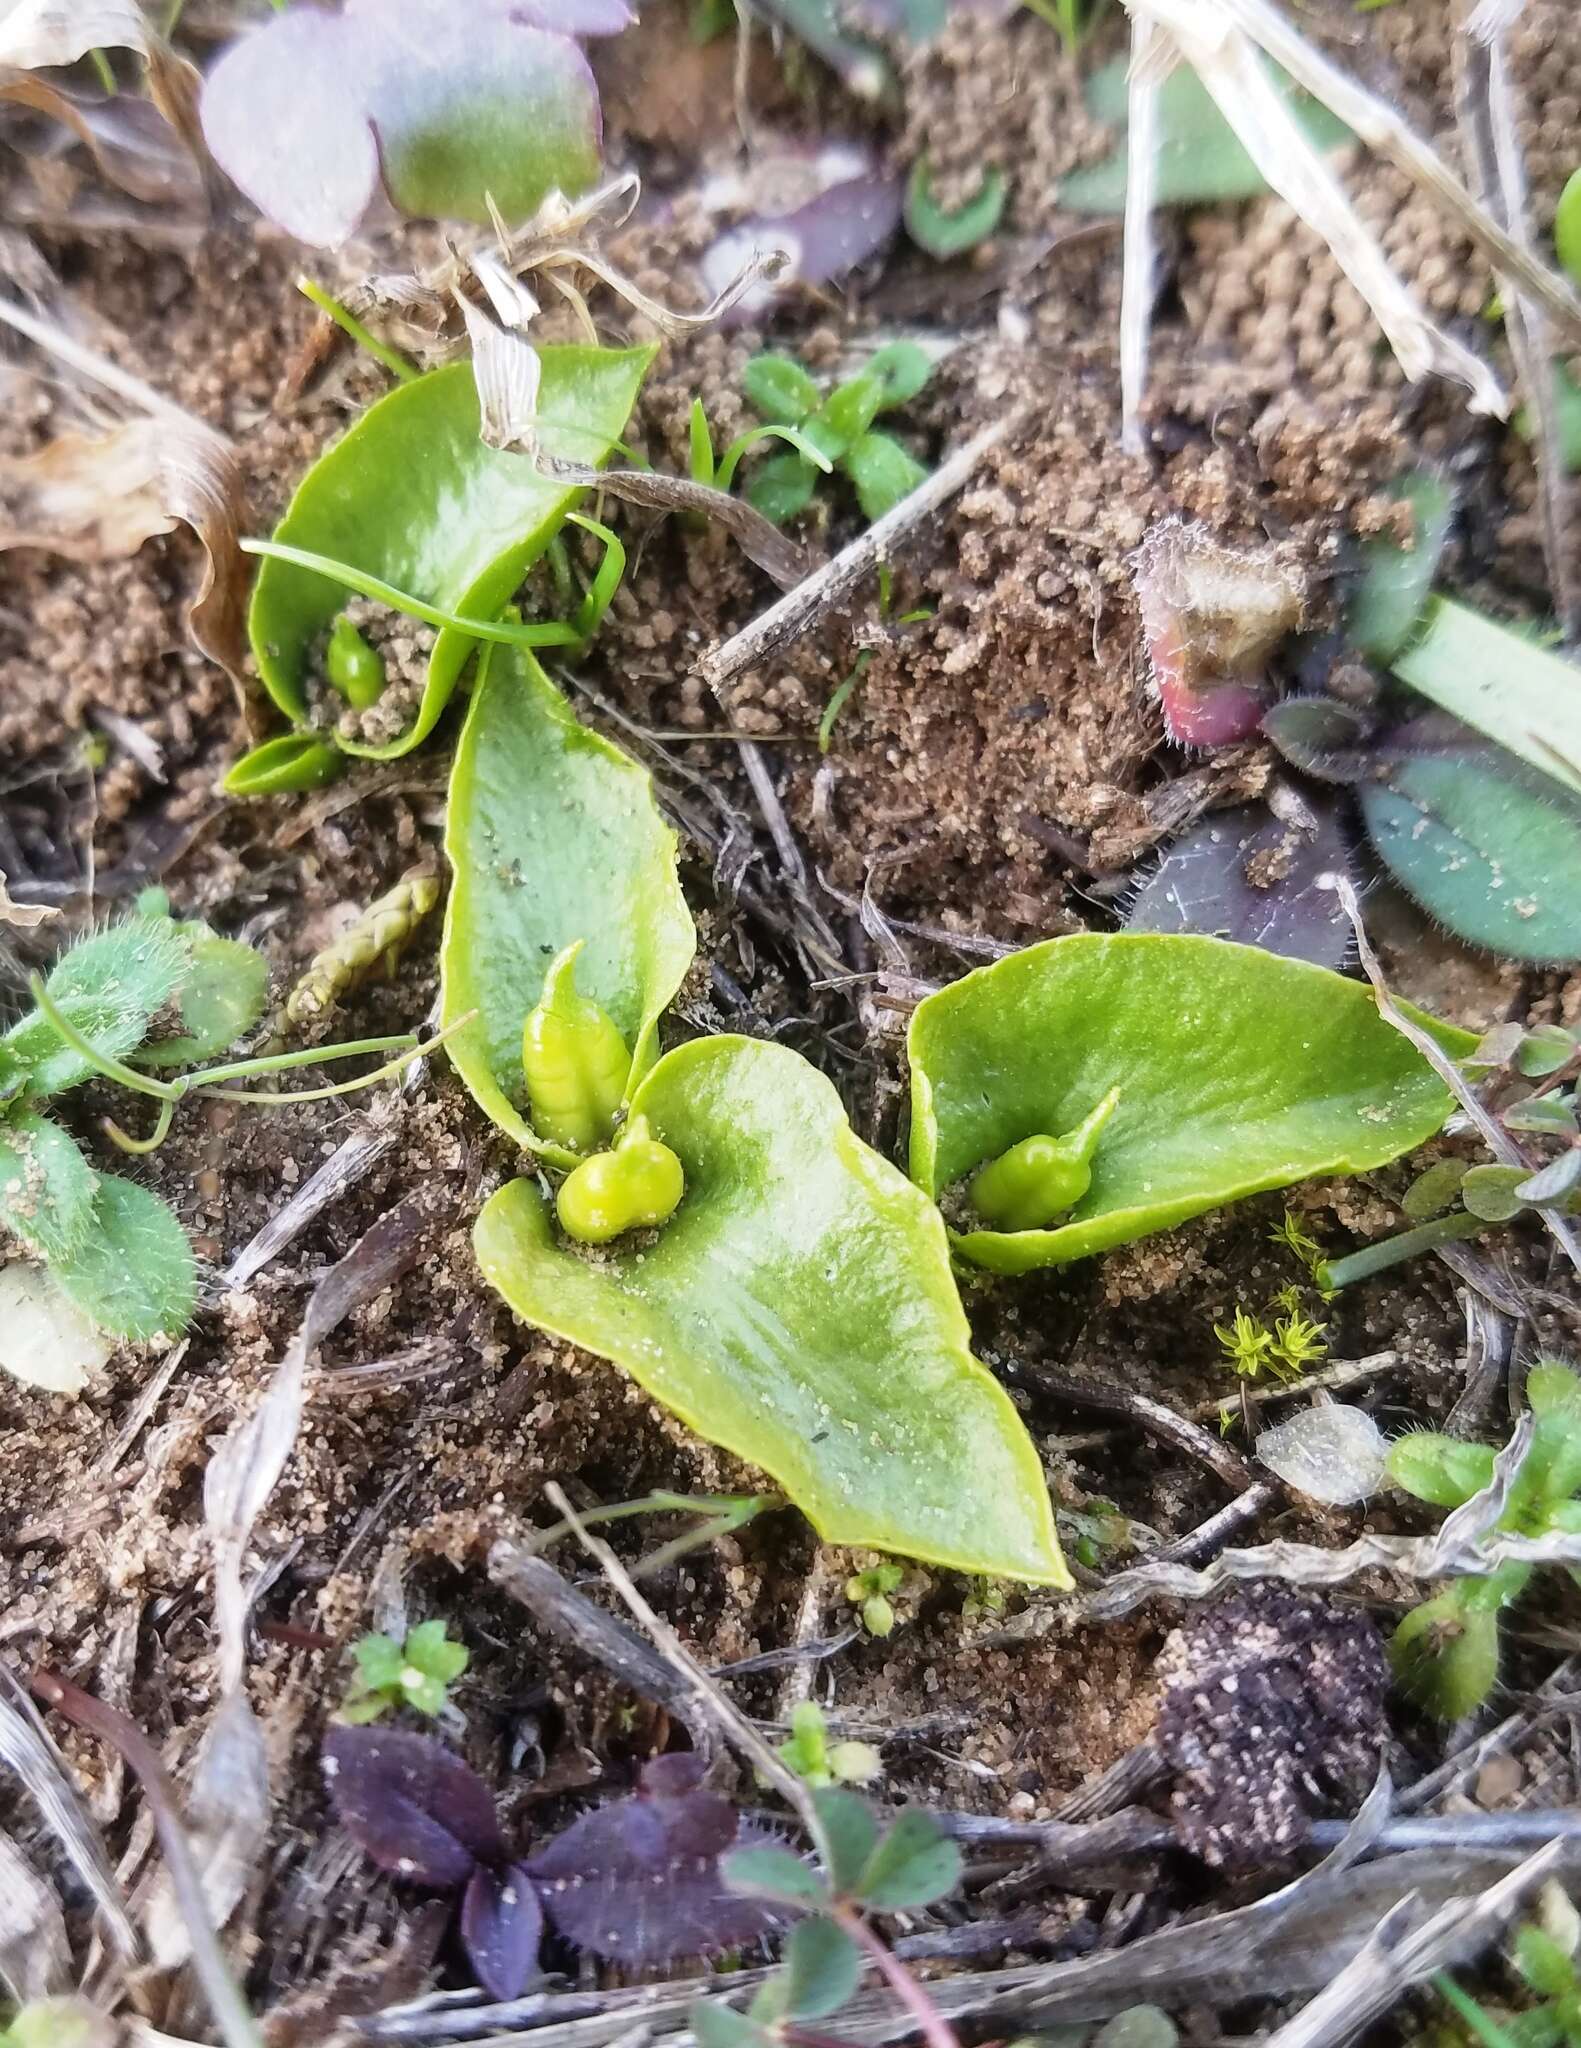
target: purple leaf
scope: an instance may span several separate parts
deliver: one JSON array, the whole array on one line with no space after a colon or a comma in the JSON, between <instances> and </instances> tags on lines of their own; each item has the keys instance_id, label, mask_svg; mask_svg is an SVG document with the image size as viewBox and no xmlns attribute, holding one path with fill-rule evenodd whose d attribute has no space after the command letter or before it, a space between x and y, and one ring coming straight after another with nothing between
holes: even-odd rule
<instances>
[{"instance_id":1,"label":"purple leaf","mask_svg":"<svg viewBox=\"0 0 1581 2048\"><path fill-rule=\"evenodd\" d=\"M1333 804L1312 804L1313 831L1279 821L1259 805L1215 814L1175 841L1134 899L1125 925L1128 931L1217 936L1336 969L1348 964L1351 928L1334 892L1317 887L1318 877L1331 870L1354 876L1351 859Z\"/></svg>"},{"instance_id":2,"label":"purple leaf","mask_svg":"<svg viewBox=\"0 0 1581 2048\"><path fill-rule=\"evenodd\" d=\"M301 3L238 41L219 59L205 86L201 108L205 134L217 161L261 211L306 242L341 243L357 229L382 182L395 203L410 214L487 221L489 195L509 223L527 218L552 188L575 194L591 182L599 167L600 122L597 89L585 59L567 31L609 34L625 24L624 0L496 0L480 8L458 8L448 0L354 0L340 16Z\"/></svg>"},{"instance_id":3,"label":"purple leaf","mask_svg":"<svg viewBox=\"0 0 1581 2048\"><path fill-rule=\"evenodd\" d=\"M756 285L725 315L723 325L740 324L759 314L792 283L820 284L838 279L883 247L899 228L903 203L902 180L879 175L874 157L863 144L830 144L811 154L789 150L756 166L749 189L745 182L716 181L709 194L716 209L745 201L753 207L751 217L728 229L704 254L699 265L710 294L724 289L758 249L782 248L792 260L775 282ZM784 198L775 204L775 188Z\"/></svg>"},{"instance_id":4,"label":"purple leaf","mask_svg":"<svg viewBox=\"0 0 1581 2048\"><path fill-rule=\"evenodd\" d=\"M551 1922L566 1939L607 1959L646 1965L740 1946L756 1939L777 1924L772 1910L760 1901L734 1897L725 1891L719 1868L720 1853L746 1842L737 1813L725 1798L700 1788L701 1766L694 1756L658 1758L645 1769L640 1791L591 1810L529 1861L527 1868L538 1885Z\"/></svg>"},{"instance_id":5,"label":"purple leaf","mask_svg":"<svg viewBox=\"0 0 1581 2048\"><path fill-rule=\"evenodd\" d=\"M543 1909L527 1867L517 1862L500 1870L477 1866L468 1881L461 1908L460 1927L462 1941L483 1990L498 2001L519 1997L534 1976L543 1928Z\"/></svg>"},{"instance_id":6,"label":"purple leaf","mask_svg":"<svg viewBox=\"0 0 1581 2048\"><path fill-rule=\"evenodd\" d=\"M442 1889L454 1889L467 1881L476 1863L504 1863L506 1851L489 1789L463 1761L431 1737L378 1727L332 1726L325 1738L321 1754L327 1788L338 1819L368 1856L385 1871Z\"/></svg>"},{"instance_id":7,"label":"purple leaf","mask_svg":"<svg viewBox=\"0 0 1581 2048\"><path fill-rule=\"evenodd\" d=\"M338 244L354 232L378 186L379 160L370 120L358 88L365 61L356 23L301 4L230 46L206 78L200 106L205 137L217 163L259 209L297 238L316 245Z\"/></svg>"}]
</instances>

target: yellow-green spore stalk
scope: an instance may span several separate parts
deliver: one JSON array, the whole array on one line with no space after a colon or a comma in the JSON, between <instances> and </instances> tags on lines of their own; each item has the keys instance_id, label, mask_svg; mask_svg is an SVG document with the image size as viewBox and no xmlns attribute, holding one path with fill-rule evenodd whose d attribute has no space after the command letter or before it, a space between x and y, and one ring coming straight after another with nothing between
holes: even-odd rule
<instances>
[{"instance_id":1,"label":"yellow-green spore stalk","mask_svg":"<svg viewBox=\"0 0 1581 2048\"><path fill-rule=\"evenodd\" d=\"M635 1228L658 1226L670 1219L685 1193L684 1171L676 1152L652 1136L646 1117L633 1115L613 1150L601 1152L577 1166L559 1187L556 1212L566 1234L579 1242L602 1245Z\"/></svg>"},{"instance_id":2,"label":"yellow-green spore stalk","mask_svg":"<svg viewBox=\"0 0 1581 2048\"><path fill-rule=\"evenodd\" d=\"M377 971L390 973L417 928L438 903L441 892L440 878L429 869L413 868L398 883L359 914L352 926L313 958L285 1001L285 1016L297 1025L311 1024L335 1007L340 998Z\"/></svg>"},{"instance_id":3,"label":"yellow-green spore stalk","mask_svg":"<svg viewBox=\"0 0 1581 2048\"><path fill-rule=\"evenodd\" d=\"M528 1015L523 1033L523 1065L534 1129L540 1138L578 1153L593 1153L611 1141L630 1079L632 1056L617 1025L602 1005L576 991L575 964L584 942L579 940L560 951L549 968L540 1000Z\"/></svg>"},{"instance_id":4,"label":"yellow-green spore stalk","mask_svg":"<svg viewBox=\"0 0 1581 2048\"><path fill-rule=\"evenodd\" d=\"M325 658L326 672L331 683L357 711L369 709L382 695L386 685L386 664L347 613L341 613L334 622Z\"/></svg>"},{"instance_id":5,"label":"yellow-green spore stalk","mask_svg":"<svg viewBox=\"0 0 1581 2048\"><path fill-rule=\"evenodd\" d=\"M1041 1134L1024 1139L978 1171L970 1184L970 1200L989 1227L1006 1232L1047 1229L1086 1195L1092 1180L1091 1164L1103 1130L1119 1103L1119 1089L1112 1089L1080 1125L1060 1138Z\"/></svg>"}]
</instances>

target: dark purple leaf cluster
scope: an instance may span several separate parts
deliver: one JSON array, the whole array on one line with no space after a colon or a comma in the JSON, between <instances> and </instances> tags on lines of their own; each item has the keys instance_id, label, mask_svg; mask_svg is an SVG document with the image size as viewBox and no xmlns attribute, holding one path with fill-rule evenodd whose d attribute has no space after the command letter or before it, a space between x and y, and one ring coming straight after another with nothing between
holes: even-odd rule
<instances>
[{"instance_id":1,"label":"dark purple leaf cluster","mask_svg":"<svg viewBox=\"0 0 1581 2048\"><path fill-rule=\"evenodd\" d=\"M535 1970L546 1914L560 1936L604 1958L643 1966L744 1945L780 1923L771 1906L727 1893L720 1872L720 1857L754 1839L727 1798L703 1788L700 1760L687 1753L660 1757L645 1766L636 1792L595 1807L530 1859L514 1859L498 1823L492 1793L471 1768L432 1737L374 1726L334 1726L325 1737L321 1762L337 1818L369 1857L390 1875L434 1890L462 1892L459 1933L482 1988L497 2000L519 1997Z\"/></svg>"}]
</instances>

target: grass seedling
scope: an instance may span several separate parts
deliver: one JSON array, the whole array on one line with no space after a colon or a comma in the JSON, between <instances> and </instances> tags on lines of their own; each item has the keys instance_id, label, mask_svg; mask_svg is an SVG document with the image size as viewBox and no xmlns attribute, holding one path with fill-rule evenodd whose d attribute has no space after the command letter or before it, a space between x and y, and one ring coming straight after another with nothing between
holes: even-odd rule
<instances>
[{"instance_id":1,"label":"grass seedling","mask_svg":"<svg viewBox=\"0 0 1581 2048\"><path fill-rule=\"evenodd\" d=\"M835 725L871 661L874 649L864 648L858 652L851 668L832 693L820 718L817 735L820 752L828 753ZM893 598L893 574L888 564L880 563L877 572L879 591L879 619L881 624L889 624ZM905 627L933 617L931 607L917 607L894 620L894 626Z\"/></svg>"},{"instance_id":2,"label":"grass seedling","mask_svg":"<svg viewBox=\"0 0 1581 2048\"><path fill-rule=\"evenodd\" d=\"M401 1644L388 1635L373 1633L361 1637L352 1648L358 1670L341 1707L341 1719L355 1726L373 1722L395 1708L406 1706L431 1719L443 1715L449 1705L449 1687L467 1668L470 1654L462 1644L448 1640L444 1620L431 1620L411 1628Z\"/></svg>"},{"instance_id":3,"label":"grass seedling","mask_svg":"<svg viewBox=\"0 0 1581 2048\"><path fill-rule=\"evenodd\" d=\"M1496 1685L1500 1660L1499 1615L1523 1593L1538 1566L1514 1560L1486 1575L1456 1578L1446 1590L1415 1607L1401 1622L1391 1643L1391 1660L1401 1688L1425 1710L1445 1719L1458 1719L1481 1705ZM1531 1368L1525 1391L1533 1422L1531 1441L1510 1486L1506 1508L1496 1525L1498 1531L1530 1537L1581 1532L1581 1378L1565 1366L1544 1362ZM1413 1496L1452 1512L1494 1483L1496 1455L1491 1447L1424 1430L1399 1439L1388 1454L1388 1477Z\"/></svg>"},{"instance_id":4,"label":"grass seedling","mask_svg":"<svg viewBox=\"0 0 1581 2048\"><path fill-rule=\"evenodd\" d=\"M809 506L821 474L834 466L854 486L863 515L871 522L881 518L927 478L928 473L893 436L873 428L875 419L910 402L927 384L933 368L925 351L913 343L894 343L878 350L861 372L824 395L803 364L788 355L766 354L750 359L743 374L743 389L749 403L768 423L795 431L809 446L809 452L792 451L769 459L756 467L746 488L749 502L775 524L786 524Z\"/></svg>"},{"instance_id":5,"label":"grass seedling","mask_svg":"<svg viewBox=\"0 0 1581 2048\"><path fill-rule=\"evenodd\" d=\"M1439 1972L1431 1981L1483 2048L1581 2048L1581 1974L1575 1961L1581 1926L1574 1905L1557 1884L1550 1882L1541 1895L1539 1919L1526 1923L1514 1934L1509 1961L1515 1974L1538 2001L1517 2014L1495 2015L1461 1988L1447 1973Z\"/></svg>"}]
</instances>

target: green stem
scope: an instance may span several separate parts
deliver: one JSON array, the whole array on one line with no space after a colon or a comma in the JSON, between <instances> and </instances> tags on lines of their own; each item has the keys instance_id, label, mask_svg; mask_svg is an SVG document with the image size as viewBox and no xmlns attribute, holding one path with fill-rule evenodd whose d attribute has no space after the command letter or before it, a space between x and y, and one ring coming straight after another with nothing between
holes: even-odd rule
<instances>
[{"instance_id":1,"label":"green stem","mask_svg":"<svg viewBox=\"0 0 1581 2048\"><path fill-rule=\"evenodd\" d=\"M775 438L785 442L826 475L832 473L833 465L804 433L783 424L768 423L757 426L744 432L733 441L720 459L710 486L728 494L741 457L747 449L763 438Z\"/></svg>"},{"instance_id":2,"label":"green stem","mask_svg":"<svg viewBox=\"0 0 1581 2048\"><path fill-rule=\"evenodd\" d=\"M422 374L414 364L397 350L375 337L348 309L314 281L305 275L296 279L297 289L325 314L362 349L380 363L402 382L415 382Z\"/></svg>"},{"instance_id":3,"label":"green stem","mask_svg":"<svg viewBox=\"0 0 1581 2048\"><path fill-rule=\"evenodd\" d=\"M243 538L238 545L244 553L282 561L308 571L437 628L458 630L486 642L528 647L577 645L582 637L573 626L554 621L532 626L478 619L433 605L349 564L318 553L270 540Z\"/></svg>"},{"instance_id":4,"label":"green stem","mask_svg":"<svg viewBox=\"0 0 1581 2048\"><path fill-rule=\"evenodd\" d=\"M106 1116L101 1119L101 1128L105 1136L119 1149L129 1154L144 1155L152 1153L166 1140L172 1122L176 1105L173 1100L162 1103L152 1132L146 1139L134 1139L113 1118Z\"/></svg>"},{"instance_id":5,"label":"green stem","mask_svg":"<svg viewBox=\"0 0 1581 2048\"><path fill-rule=\"evenodd\" d=\"M587 515L573 512L567 515L569 523L577 524L603 542L604 553L597 571L570 622L581 645L590 642L606 614L623 577L627 558L624 546L611 529Z\"/></svg>"},{"instance_id":6,"label":"green stem","mask_svg":"<svg viewBox=\"0 0 1581 2048\"><path fill-rule=\"evenodd\" d=\"M62 1040L96 1071L135 1092L149 1095L162 1102L175 1104L187 1091L182 1083L160 1083L96 1049L65 1016L50 996L41 975L35 972L30 978L30 991L36 1005Z\"/></svg>"},{"instance_id":7,"label":"green stem","mask_svg":"<svg viewBox=\"0 0 1581 2048\"><path fill-rule=\"evenodd\" d=\"M1487 2048L1516 2048L1512 2036L1495 2022L1480 2004L1461 1989L1447 1973L1440 1971L1430 1979L1434 1988Z\"/></svg>"},{"instance_id":8,"label":"green stem","mask_svg":"<svg viewBox=\"0 0 1581 2048\"><path fill-rule=\"evenodd\" d=\"M114 72L106 52L101 48L93 48L88 54L106 94L113 97L118 93L118 87Z\"/></svg>"},{"instance_id":9,"label":"green stem","mask_svg":"<svg viewBox=\"0 0 1581 2048\"><path fill-rule=\"evenodd\" d=\"M411 1032L277 1054L270 1054L198 1071L186 1078L188 1085L213 1085L230 1080L325 1063L332 1060L373 1053L409 1051L419 1045Z\"/></svg>"},{"instance_id":10,"label":"green stem","mask_svg":"<svg viewBox=\"0 0 1581 2048\"><path fill-rule=\"evenodd\" d=\"M415 1059L433 1051L473 1021L478 1013L474 1009L422 1044L414 1044L396 1059L352 1080L306 1091L241 1090L195 1083L192 1092L223 1100L278 1106L296 1105L348 1095L399 1073Z\"/></svg>"},{"instance_id":11,"label":"green stem","mask_svg":"<svg viewBox=\"0 0 1581 2048\"><path fill-rule=\"evenodd\" d=\"M1484 1220L1459 1212L1363 1248L1341 1259L1321 1261L1314 1269L1315 1284L1325 1292L1335 1291L1386 1270L1439 1245L1473 1238L1489 1227Z\"/></svg>"}]
</instances>

